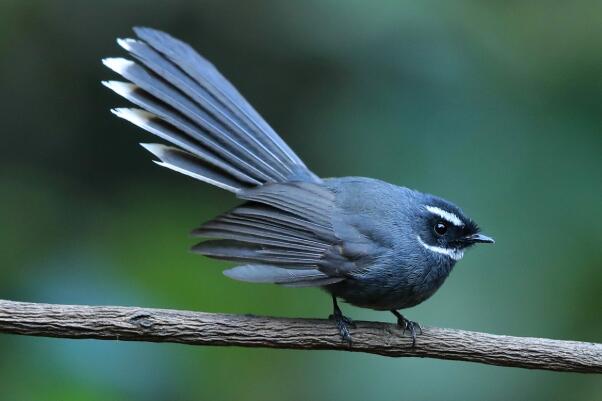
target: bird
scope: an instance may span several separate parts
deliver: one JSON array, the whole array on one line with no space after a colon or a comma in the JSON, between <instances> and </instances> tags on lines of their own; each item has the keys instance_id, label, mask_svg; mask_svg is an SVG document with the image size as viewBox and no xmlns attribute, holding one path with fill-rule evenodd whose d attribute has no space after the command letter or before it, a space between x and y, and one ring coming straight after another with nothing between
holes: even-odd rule
<instances>
[{"instance_id":1,"label":"bird","mask_svg":"<svg viewBox=\"0 0 602 401\"><path fill-rule=\"evenodd\" d=\"M440 197L376 179L360 177L323 178L315 175L215 66L186 43L164 32L146 27L134 27L135 38L117 39L118 44L131 58L116 57L103 59L103 64L126 80L102 81L104 85L133 104L137 108L113 108L113 113L159 138L161 143L140 143L155 159L156 164L230 192L241 201L240 205L203 224L191 234L205 239L191 249L195 252L213 258L235 262L235 266L223 271L226 276L236 280L255 283L271 283L289 287L320 287L332 297L333 313L329 316L342 341L352 345L353 321L341 312L337 299L359 307L392 312L404 334L408 331L415 347L417 334L422 334L421 326L398 312L422 303L438 290L467 249L478 243L494 243L493 239L481 233L478 225L454 204Z\"/></svg>"}]
</instances>

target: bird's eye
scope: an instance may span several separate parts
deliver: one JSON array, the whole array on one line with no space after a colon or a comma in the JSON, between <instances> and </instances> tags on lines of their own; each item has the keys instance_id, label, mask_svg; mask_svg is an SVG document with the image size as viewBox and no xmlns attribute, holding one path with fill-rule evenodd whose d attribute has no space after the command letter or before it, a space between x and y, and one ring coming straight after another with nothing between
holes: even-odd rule
<instances>
[{"instance_id":1,"label":"bird's eye","mask_svg":"<svg viewBox=\"0 0 602 401\"><path fill-rule=\"evenodd\" d=\"M446 224L442 222L437 222L434 227L434 230L437 235L442 236L446 233L448 228Z\"/></svg>"}]
</instances>

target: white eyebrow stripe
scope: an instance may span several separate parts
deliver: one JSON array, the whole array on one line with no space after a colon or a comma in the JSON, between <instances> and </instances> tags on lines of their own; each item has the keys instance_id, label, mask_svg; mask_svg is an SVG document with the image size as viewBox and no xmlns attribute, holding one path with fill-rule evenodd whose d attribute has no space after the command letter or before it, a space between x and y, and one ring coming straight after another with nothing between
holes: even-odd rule
<instances>
[{"instance_id":1,"label":"white eyebrow stripe","mask_svg":"<svg viewBox=\"0 0 602 401\"><path fill-rule=\"evenodd\" d=\"M445 255L449 257L455 261L461 260L464 255L464 251L459 249L453 248L445 248L434 246L427 244L423 241L419 235L417 235L417 239L420 244L426 249L433 252L440 254Z\"/></svg>"},{"instance_id":2,"label":"white eyebrow stripe","mask_svg":"<svg viewBox=\"0 0 602 401\"><path fill-rule=\"evenodd\" d=\"M428 205L424 207L431 213L437 215L442 218L446 220L454 225L459 227L463 227L464 223L460 220L456 214L449 212L437 207Z\"/></svg>"}]
</instances>

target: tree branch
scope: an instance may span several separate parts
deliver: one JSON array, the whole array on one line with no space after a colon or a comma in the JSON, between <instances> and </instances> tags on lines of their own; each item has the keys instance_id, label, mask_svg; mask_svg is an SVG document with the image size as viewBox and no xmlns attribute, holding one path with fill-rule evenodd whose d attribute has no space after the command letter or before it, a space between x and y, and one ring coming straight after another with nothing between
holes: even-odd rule
<instances>
[{"instance_id":1,"label":"tree branch","mask_svg":"<svg viewBox=\"0 0 602 401\"><path fill-rule=\"evenodd\" d=\"M353 343L351 347L341 341L333 322L326 320L264 317L128 307L82 306L29 303L0 300L0 333L64 338L162 342L168 342L195 345L213 345L318 350L342 350L396 357L426 357L477 362L494 365L561 371L592 373L602 373L602 344L534 338L505 336L459 330L424 327L423 334L418 336L415 348L411 348L411 338L402 335L401 330L391 323L357 322L357 327L352 329Z\"/></svg>"}]
</instances>

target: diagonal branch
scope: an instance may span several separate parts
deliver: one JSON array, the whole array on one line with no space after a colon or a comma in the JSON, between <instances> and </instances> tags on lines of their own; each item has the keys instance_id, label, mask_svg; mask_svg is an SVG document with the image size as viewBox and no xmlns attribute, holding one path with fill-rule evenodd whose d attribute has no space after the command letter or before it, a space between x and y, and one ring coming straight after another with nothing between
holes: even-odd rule
<instances>
[{"instance_id":1,"label":"diagonal branch","mask_svg":"<svg viewBox=\"0 0 602 401\"><path fill-rule=\"evenodd\" d=\"M423 328L423 334L418 336L415 348L411 348L411 338L402 335L400 330L393 324L356 321L358 327L352 330L353 343L351 347L342 342L332 322L327 320L278 318L129 307L81 306L15 302L0 299L0 333L6 333L35 336L88 339L167 342L197 345L211 345L278 348L316 350L342 350L369 353L397 357L426 357L477 362L494 365L561 371L592 373L602 373L602 344L523 337L503 336L477 332L429 327Z\"/></svg>"}]
</instances>

